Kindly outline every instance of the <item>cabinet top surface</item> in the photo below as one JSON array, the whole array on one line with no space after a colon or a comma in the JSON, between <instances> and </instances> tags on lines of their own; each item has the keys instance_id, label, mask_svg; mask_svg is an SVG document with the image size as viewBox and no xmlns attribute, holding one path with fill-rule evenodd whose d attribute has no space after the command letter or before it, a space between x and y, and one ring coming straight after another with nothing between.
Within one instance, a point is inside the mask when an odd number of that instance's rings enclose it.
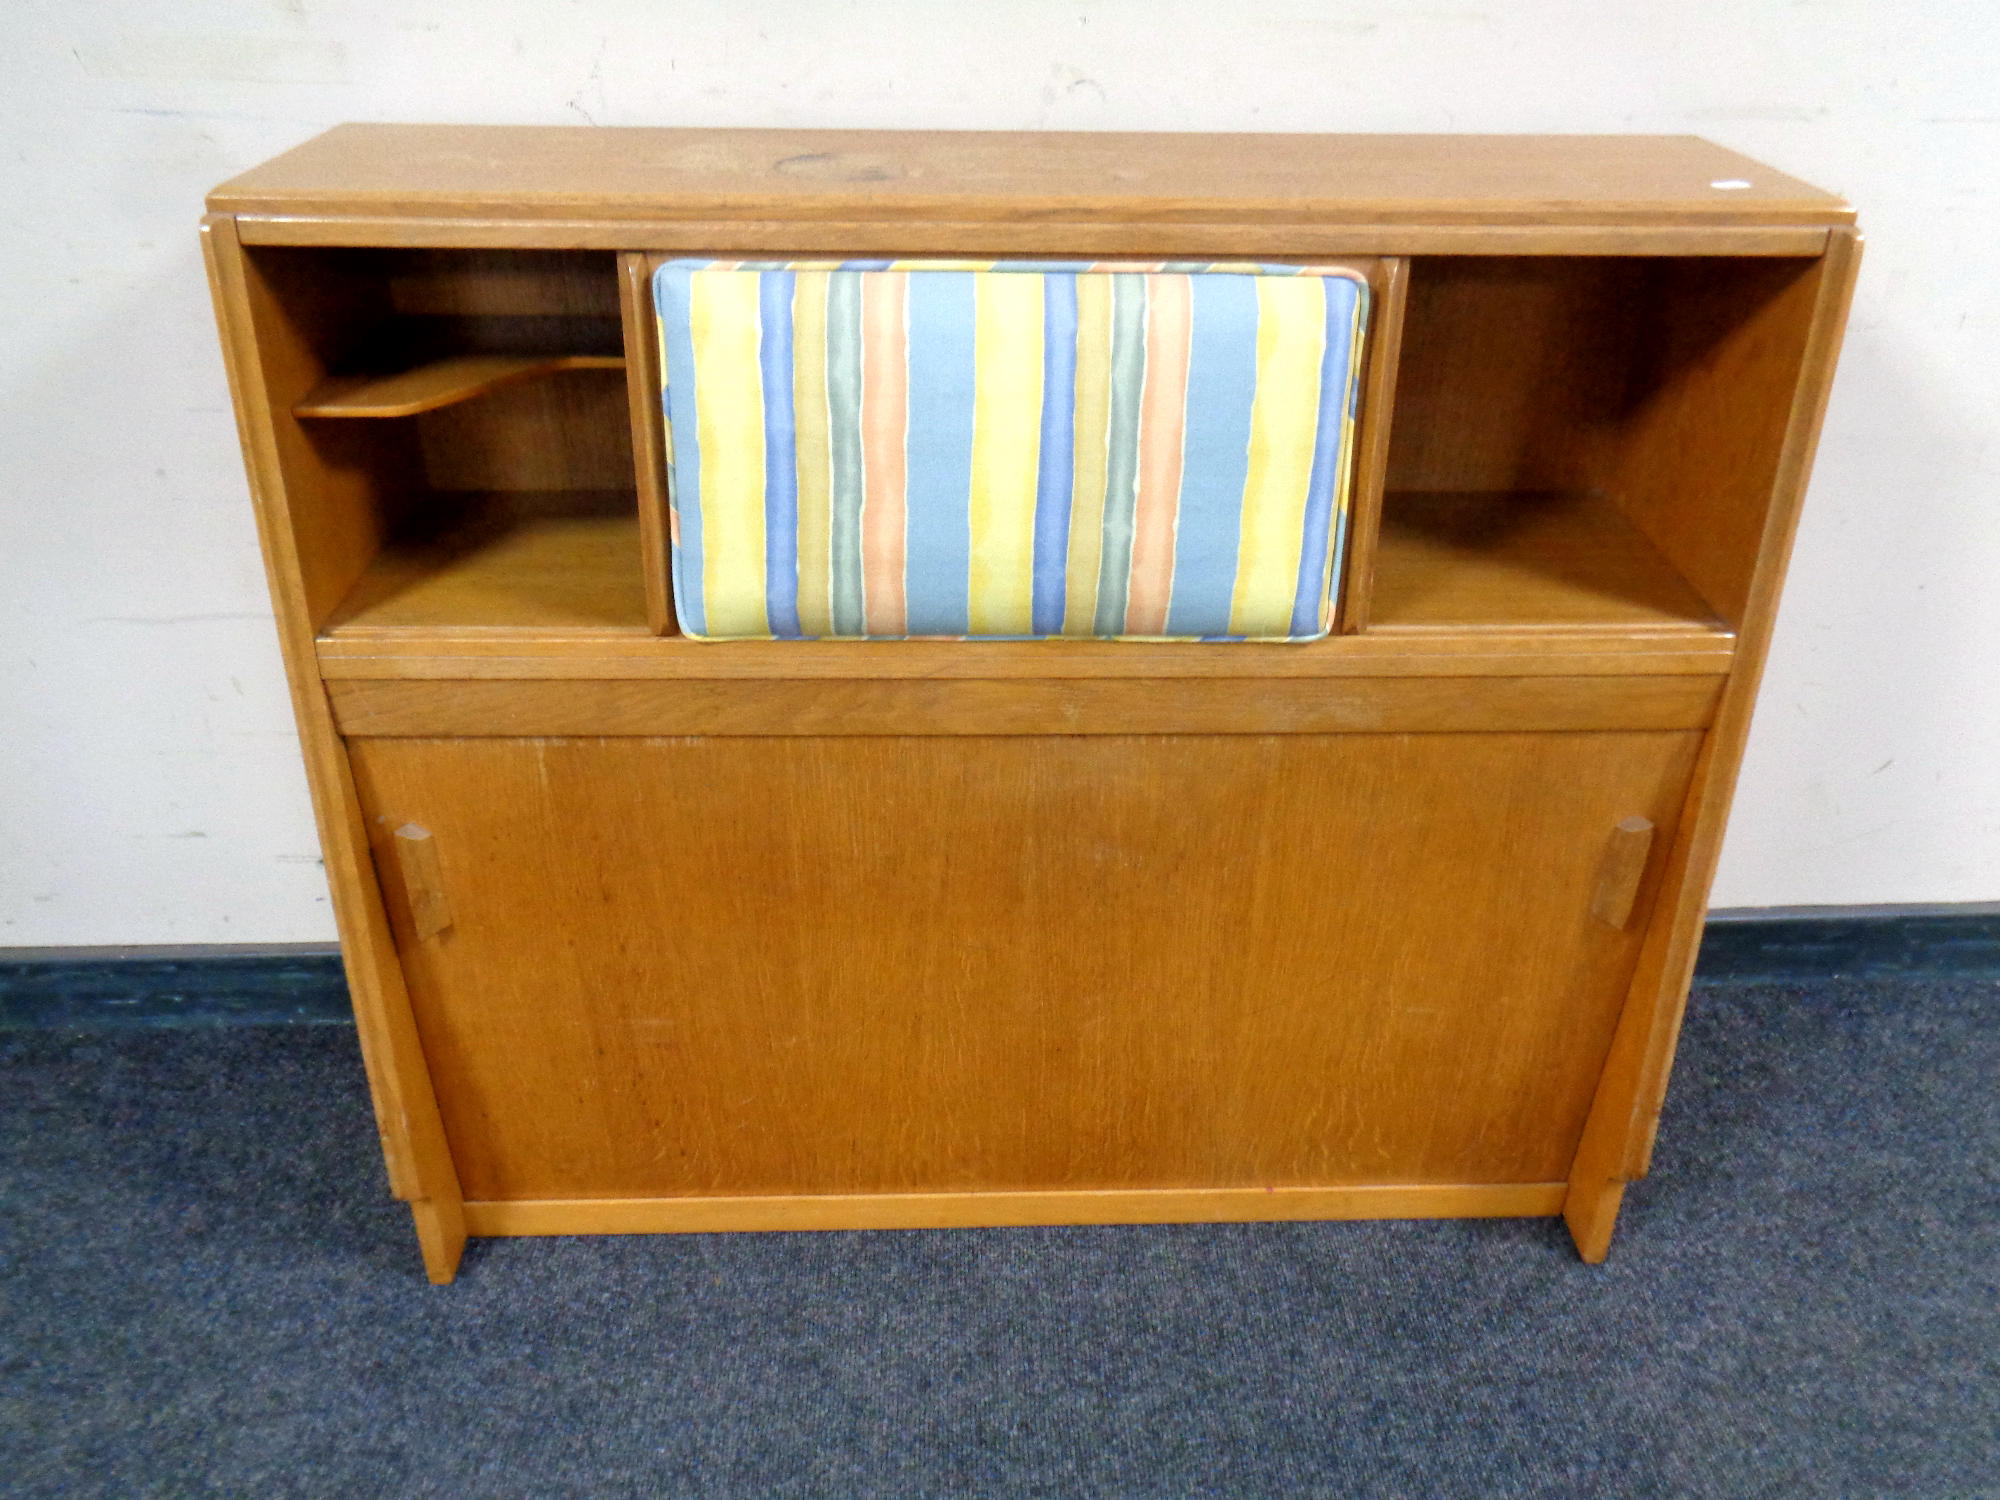
<instances>
[{"instance_id":1,"label":"cabinet top surface","mask_svg":"<svg viewBox=\"0 0 2000 1500\"><path fill-rule=\"evenodd\" d=\"M270 215L639 219L770 219L1197 222L1227 223L1828 225L1854 219L1844 200L1699 138L1683 136L1505 136L831 131L350 124L335 128L217 187L208 200L214 212Z\"/></svg>"}]
</instances>

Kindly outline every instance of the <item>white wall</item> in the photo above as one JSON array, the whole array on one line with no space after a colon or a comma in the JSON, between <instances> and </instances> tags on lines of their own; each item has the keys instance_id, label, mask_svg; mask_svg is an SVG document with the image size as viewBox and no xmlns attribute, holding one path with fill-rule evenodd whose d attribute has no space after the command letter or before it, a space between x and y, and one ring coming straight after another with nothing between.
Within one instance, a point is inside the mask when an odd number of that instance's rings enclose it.
<instances>
[{"instance_id":1,"label":"white wall","mask_svg":"<svg viewBox=\"0 0 2000 1500\"><path fill-rule=\"evenodd\" d=\"M0 129L0 836L0 945L322 939L332 934L193 229L211 184L340 120L942 127L1702 133L1856 200L1871 242L1719 886L1718 905L1982 900L2000 897L2000 199L2000 9L1990 1L1524 1L1487 7L1198 0L630 4L530 0L137 4L9 0L0 11Z\"/></svg>"}]
</instances>

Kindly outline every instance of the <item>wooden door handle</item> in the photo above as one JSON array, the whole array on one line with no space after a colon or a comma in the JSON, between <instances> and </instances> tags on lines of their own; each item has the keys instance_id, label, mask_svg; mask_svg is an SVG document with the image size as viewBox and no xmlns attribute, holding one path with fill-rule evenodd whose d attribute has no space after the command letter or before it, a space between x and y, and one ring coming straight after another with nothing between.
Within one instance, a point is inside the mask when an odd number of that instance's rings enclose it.
<instances>
[{"instance_id":1,"label":"wooden door handle","mask_svg":"<svg viewBox=\"0 0 2000 1500\"><path fill-rule=\"evenodd\" d=\"M419 940L429 939L448 929L453 922L437 855L435 841L430 831L414 823L405 823L393 836L397 859L403 881L412 925Z\"/></svg>"},{"instance_id":2,"label":"wooden door handle","mask_svg":"<svg viewBox=\"0 0 2000 1500\"><path fill-rule=\"evenodd\" d=\"M1613 830L1602 861L1590 910L1593 916L1615 930L1623 930L1629 923L1645 871L1655 833L1655 826L1646 818L1634 816L1622 820Z\"/></svg>"}]
</instances>

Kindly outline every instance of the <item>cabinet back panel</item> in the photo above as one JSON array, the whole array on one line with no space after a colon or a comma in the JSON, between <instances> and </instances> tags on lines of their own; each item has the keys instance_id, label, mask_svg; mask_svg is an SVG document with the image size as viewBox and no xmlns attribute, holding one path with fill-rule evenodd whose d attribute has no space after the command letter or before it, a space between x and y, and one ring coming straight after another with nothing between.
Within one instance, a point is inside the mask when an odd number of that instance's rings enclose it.
<instances>
[{"instance_id":1,"label":"cabinet back panel","mask_svg":"<svg viewBox=\"0 0 2000 1500\"><path fill-rule=\"evenodd\" d=\"M1668 844L1700 734L1669 732L1251 737L354 741L350 750L393 910L402 908L388 837L411 820L432 832L454 926L423 940L400 914L397 940L466 1196L505 1198L1559 1180L1566 1173L1628 980L1652 878L1630 929L1616 932L1588 914L1607 840L1621 818L1651 818Z\"/></svg>"},{"instance_id":2,"label":"cabinet back panel","mask_svg":"<svg viewBox=\"0 0 2000 1500\"><path fill-rule=\"evenodd\" d=\"M609 252L501 252L458 250L381 250L254 247L249 256L325 368L343 370L380 363L380 357L410 350L429 355L453 352L529 353L544 350L617 353L621 346L617 258Z\"/></svg>"},{"instance_id":3,"label":"cabinet back panel","mask_svg":"<svg viewBox=\"0 0 2000 1500\"><path fill-rule=\"evenodd\" d=\"M626 376L618 370L576 370L498 389L476 399L414 417L430 488L442 490L632 491L635 473Z\"/></svg>"},{"instance_id":4,"label":"cabinet back panel","mask_svg":"<svg viewBox=\"0 0 2000 1500\"><path fill-rule=\"evenodd\" d=\"M437 250L415 249L378 253L392 304L397 314L418 316L497 317L538 315L618 318L620 310L615 257L611 252L553 251Z\"/></svg>"},{"instance_id":5,"label":"cabinet back panel","mask_svg":"<svg viewBox=\"0 0 2000 1500\"><path fill-rule=\"evenodd\" d=\"M1387 476L1389 491L1484 491L1589 489L1596 483L1625 408L1647 262L1613 258L1417 257L1411 264Z\"/></svg>"},{"instance_id":6,"label":"cabinet back panel","mask_svg":"<svg viewBox=\"0 0 2000 1500\"><path fill-rule=\"evenodd\" d=\"M407 250L375 253L369 262L371 274L382 277L397 324L391 342L418 358L451 353L535 354L549 352L603 354L622 353L621 310L616 256L608 252L518 252L462 250Z\"/></svg>"}]
</instances>

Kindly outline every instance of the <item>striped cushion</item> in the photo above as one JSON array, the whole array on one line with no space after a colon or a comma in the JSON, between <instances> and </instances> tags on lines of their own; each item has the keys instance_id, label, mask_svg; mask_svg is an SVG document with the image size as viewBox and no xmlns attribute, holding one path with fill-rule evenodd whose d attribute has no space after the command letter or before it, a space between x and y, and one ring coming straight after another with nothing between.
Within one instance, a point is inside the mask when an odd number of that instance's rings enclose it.
<instances>
[{"instance_id":1,"label":"striped cushion","mask_svg":"<svg viewBox=\"0 0 2000 1500\"><path fill-rule=\"evenodd\" d=\"M1327 633L1344 537L1359 359L1367 312L1366 280L1347 268L943 262L749 263L670 260L655 275L668 420L674 590L681 628L693 638L1102 637L1141 639L1312 639Z\"/></svg>"}]
</instances>

